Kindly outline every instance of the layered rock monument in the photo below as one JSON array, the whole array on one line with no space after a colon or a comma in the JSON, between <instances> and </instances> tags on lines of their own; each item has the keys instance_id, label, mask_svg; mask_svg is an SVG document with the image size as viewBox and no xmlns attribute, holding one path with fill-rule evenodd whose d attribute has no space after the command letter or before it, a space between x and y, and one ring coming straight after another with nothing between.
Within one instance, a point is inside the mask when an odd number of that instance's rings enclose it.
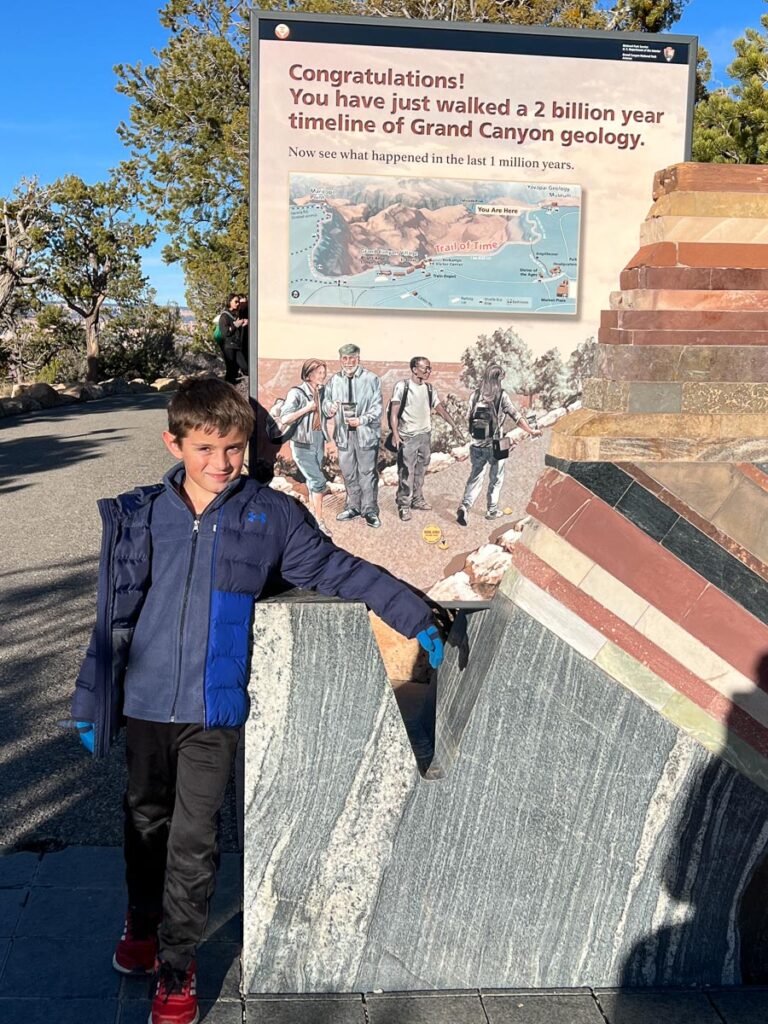
<instances>
[{"instance_id":1,"label":"layered rock monument","mask_svg":"<svg viewBox=\"0 0 768 1024\"><path fill-rule=\"evenodd\" d=\"M585 407L555 425L547 464L529 503L530 522L510 550L512 561L488 609L458 616L439 678L420 688L421 701L405 701L407 731L389 678L414 678L415 649L387 639L383 662L363 606L303 599L257 605L246 758L244 983L247 993L650 985L715 985L768 981L766 889L768 842L768 372L768 168L681 164L656 175L653 205L602 323L597 374L585 388Z\"/></svg>"}]
</instances>

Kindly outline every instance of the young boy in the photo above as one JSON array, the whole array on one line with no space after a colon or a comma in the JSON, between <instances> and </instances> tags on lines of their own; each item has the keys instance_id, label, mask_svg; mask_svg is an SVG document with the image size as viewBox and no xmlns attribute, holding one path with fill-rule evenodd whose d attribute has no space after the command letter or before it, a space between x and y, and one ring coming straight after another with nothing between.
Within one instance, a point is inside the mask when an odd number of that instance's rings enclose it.
<instances>
[{"instance_id":1,"label":"young boy","mask_svg":"<svg viewBox=\"0 0 768 1024\"><path fill-rule=\"evenodd\" d=\"M292 584L349 599L362 600L395 629L409 637L418 637L435 668L442 660L442 644L429 607L405 585L378 568L338 548L319 531L297 502L241 474L246 447L254 426L250 404L231 385L213 378L184 382L170 401L164 443L178 462L160 484L99 502L104 528L100 563L97 623L77 684L72 711L86 747L103 757L125 718L128 782L124 803L128 910L124 933L116 948L112 964L120 973L157 973L150 1024L193 1024L199 1019L195 991L195 951L202 938L215 879L217 820L242 725L247 717L251 611L269 579L278 576Z\"/></svg>"}]
</instances>

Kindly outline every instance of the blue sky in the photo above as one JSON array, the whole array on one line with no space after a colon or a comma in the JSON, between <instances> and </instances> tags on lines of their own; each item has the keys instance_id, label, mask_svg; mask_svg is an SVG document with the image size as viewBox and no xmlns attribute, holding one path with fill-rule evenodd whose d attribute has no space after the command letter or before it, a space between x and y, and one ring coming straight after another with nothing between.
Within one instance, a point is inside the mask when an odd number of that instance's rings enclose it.
<instances>
[{"instance_id":1,"label":"blue sky","mask_svg":"<svg viewBox=\"0 0 768 1024\"><path fill-rule=\"evenodd\" d=\"M33 8L16 0L7 0L0 39L0 65L3 69L4 96L0 108L0 194L7 194L20 177L36 175L45 182L67 173L76 173L89 182L100 179L123 158L124 151L114 129L128 115L128 101L115 91L115 63L152 62L152 50L162 48L166 36L157 19L158 0L41 0ZM710 52L714 67L713 80L726 83L725 68L732 58L732 42L748 26L758 27L760 17L768 8L761 0L690 0L673 32L697 35ZM145 255L144 267L161 301L184 301L184 277L178 267L163 265L160 254L161 242Z\"/></svg>"}]
</instances>

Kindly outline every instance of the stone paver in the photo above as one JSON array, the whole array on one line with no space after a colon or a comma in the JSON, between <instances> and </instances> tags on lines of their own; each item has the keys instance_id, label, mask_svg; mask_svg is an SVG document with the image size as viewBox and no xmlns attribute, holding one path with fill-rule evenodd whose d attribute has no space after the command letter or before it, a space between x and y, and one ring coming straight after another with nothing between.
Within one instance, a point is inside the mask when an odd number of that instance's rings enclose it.
<instances>
[{"instance_id":1,"label":"stone paver","mask_svg":"<svg viewBox=\"0 0 768 1024\"><path fill-rule=\"evenodd\" d=\"M482 1000L489 1024L605 1024L604 1019L592 995L587 991L586 993L566 994L534 994L528 993L483 995Z\"/></svg>"},{"instance_id":2,"label":"stone paver","mask_svg":"<svg viewBox=\"0 0 768 1024\"><path fill-rule=\"evenodd\" d=\"M366 1024L364 1003L360 995L339 996L321 995L316 997L294 996L274 997L274 996L250 997L245 1001L245 1024Z\"/></svg>"},{"instance_id":3,"label":"stone paver","mask_svg":"<svg viewBox=\"0 0 768 1024\"><path fill-rule=\"evenodd\" d=\"M664 1024L723 1024L722 1020L710 1002L706 994L702 992L645 992L641 991L607 992L598 990L596 995L604 1015L611 1024L652 1024L657 1021Z\"/></svg>"},{"instance_id":4,"label":"stone paver","mask_svg":"<svg viewBox=\"0 0 768 1024\"><path fill-rule=\"evenodd\" d=\"M737 988L702 991L589 990L517 991L482 990L443 992L240 996L241 908L241 860L239 854L224 854L204 941L197 954L201 1024L661 1024L764 1024L768 1019L768 988ZM150 978L121 977L111 967L112 948L122 925L125 904L122 855L118 848L70 847L60 852L0 854L0 1023L13 1024L146 1024L150 1005Z\"/></svg>"},{"instance_id":5,"label":"stone paver","mask_svg":"<svg viewBox=\"0 0 768 1024\"><path fill-rule=\"evenodd\" d=\"M726 1024L764 1024L768 1019L768 988L743 988L717 991L709 993L710 1000L722 1017Z\"/></svg>"}]
</instances>

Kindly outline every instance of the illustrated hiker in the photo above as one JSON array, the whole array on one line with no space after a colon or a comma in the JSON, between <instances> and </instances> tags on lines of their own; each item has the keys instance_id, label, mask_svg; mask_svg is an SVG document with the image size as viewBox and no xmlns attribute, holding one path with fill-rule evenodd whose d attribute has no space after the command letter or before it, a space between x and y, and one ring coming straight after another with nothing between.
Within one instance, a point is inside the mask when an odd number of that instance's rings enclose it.
<instances>
[{"instance_id":1,"label":"illustrated hiker","mask_svg":"<svg viewBox=\"0 0 768 1024\"><path fill-rule=\"evenodd\" d=\"M328 419L333 418L332 431L337 448L340 471L346 487L345 509L335 517L340 521L348 521L362 515L369 526L376 528L380 526L378 502L378 479L377 464L383 406L380 378L360 365L360 348L354 344L345 344L339 350L341 370L330 379L326 388L324 414Z\"/></svg>"},{"instance_id":2,"label":"illustrated hiker","mask_svg":"<svg viewBox=\"0 0 768 1024\"><path fill-rule=\"evenodd\" d=\"M240 474L254 423L250 406L234 387L214 378L185 381L170 401L164 443L178 461L159 484L99 502L103 526L96 626L76 685L72 714L84 744L97 756L105 756L125 717L128 782L124 800L128 907L124 933L114 950L113 967L124 974L156 973L150 1024L192 1024L198 1020L195 955L203 935L215 880L218 818L242 725L247 718L250 638L253 605L272 576L294 585L351 600L362 600L398 632L419 639L435 668L442 660L442 643L429 606L401 582L377 567L334 546L297 501Z\"/></svg>"},{"instance_id":3,"label":"illustrated hiker","mask_svg":"<svg viewBox=\"0 0 768 1024\"><path fill-rule=\"evenodd\" d=\"M280 411L280 421L290 439L291 453L307 484L311 509L322 532L331 535L323 517L323 500L328 491L328 483L322 468L324 454L334 454L335 446L327 437L322 409L324 400L327 363L317 359L310 359L304 362L301 371L301 384L289 391Z\"/></svg>"},{"instance_id":4,"label":"illustrated hiker","mask_svg":"<svg viewBox=\"0 0 768 1024\"><path fill-rule=\"evenodd\" d=\"M247 330L248 320L242 316L243 297L238 293L230 293L227 298L224 309L219 315L214 332L214 337L220 348L225 365L225 378L228 383L235 384L240 374L248 376L247 350L243 346L244 337L247 345Z\"/></svg>"},{"instance_id":5,"label":"illustrated hiker","mask_svg":"<svg viewBox=\"0 0 768 1024\"><path fill-rule=\"evenodd\" d=\"M397 382L389 408L389 425L392 435L392 443L397 452L398 485L396 496L396 503L400 520L407 521L411 519L411 509L429 511L433 507L424 499L423 489L424 479L431 455L432 411L436 412L459 434L458 427L440 400L436 390L427 380L433 369L427 357L415 356L410 361L411 377Z\"/></svg>"},{"instance_id":6,"label":"illustrated hiker","mask_svg":"<svg viewBox=\"0 0 768 1024\"><path fill-rule=\"evenodd\" d=\"M457 511L457 522L462 526L466 526L469 512L480 492L486 467L490 466L488 486L486 519L495 519L501 515L498 502L504 478L505 463L509 450L509 440L502 435L504 422L508 416L530 436L541 436L541 430L530 427L524 416L515 406L501 384L504 374L503 367L492 362L485 369L480 387L471 395L469 411L469 431L472 438L469 449L471 467L461 504Z\"/></svg>"}]
</instances>

